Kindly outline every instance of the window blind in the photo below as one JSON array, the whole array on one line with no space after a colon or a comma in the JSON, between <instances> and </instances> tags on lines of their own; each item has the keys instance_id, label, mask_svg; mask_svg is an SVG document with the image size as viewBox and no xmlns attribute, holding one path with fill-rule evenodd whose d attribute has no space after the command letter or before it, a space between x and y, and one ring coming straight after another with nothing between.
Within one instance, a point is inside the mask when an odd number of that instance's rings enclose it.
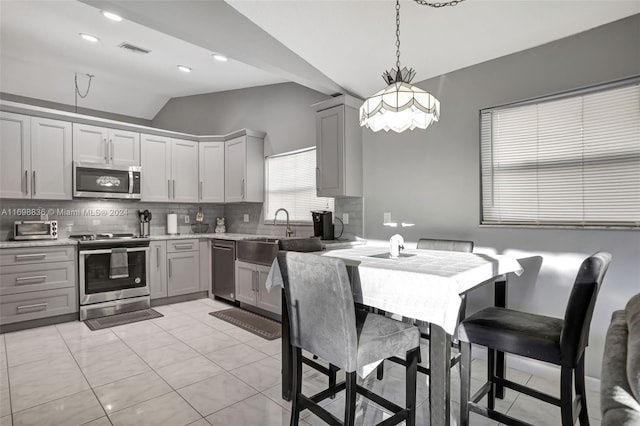
<instances>
[{"instance_id":1,"label":"window blind","mask_svg":"<svg viewBox=\"0 0 640 426\"><path fill-rule=\"evenodd\" d=\"M640 226L640 86L636 79L635 83L576 94L481 111L481 134L482 224L564 225L593 226Z\"/></svg>"},{"instance_id":2,"label":"window blind","mask_svg":"<svg viewBox=\"0 0 640 426\"><path fill-rule=\"evenodd\" d=\"M316 148L268 157L266 161L266 198L265 221L273 221L275 213L279 208L285 208L289 213L290 221L311 223L311 210L334 210L334 198L316 197ZM280 214L278 221L284 221L286 215Z\"/></svg>"}]
</instances>

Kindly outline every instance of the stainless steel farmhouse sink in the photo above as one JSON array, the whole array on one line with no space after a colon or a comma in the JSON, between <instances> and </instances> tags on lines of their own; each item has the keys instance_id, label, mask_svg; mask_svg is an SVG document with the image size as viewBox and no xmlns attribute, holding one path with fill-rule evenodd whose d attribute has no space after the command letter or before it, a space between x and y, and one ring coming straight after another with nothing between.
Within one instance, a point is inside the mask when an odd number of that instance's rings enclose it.
<instances>
[{"instance_id":1,"label":"stainless steel farmhouse sink","mask_svg":"<svg viewBox=\"0 0 640 426\"><path fill-rule=\"evenodd\" d=\"M236 246L236 258L242 261L267 265L271 265L277 254L279 249L278 238L260 237L237 241Z\"/></svg>"}]
</instances>

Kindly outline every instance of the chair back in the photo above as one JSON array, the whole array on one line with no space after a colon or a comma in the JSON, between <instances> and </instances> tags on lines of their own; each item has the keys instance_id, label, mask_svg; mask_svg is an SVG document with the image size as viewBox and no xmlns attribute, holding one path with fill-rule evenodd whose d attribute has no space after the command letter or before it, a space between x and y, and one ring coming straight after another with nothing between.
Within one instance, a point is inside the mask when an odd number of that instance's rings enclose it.
<instances>
[{"instance_id":1,"label":"chair back","mask_svg":"<svg viewBox=\"0 0 640 426\"><path fill-rule=\"evenodd\" d=\"M581 358L585 348L588 344L590 325L598 293L612 257L610 253L604 252L599 252L584 260L580 267L567 304L564 320L564 324L560 339L560 344L562 356L562 366L575 366Z\"/></svg>"},{"instance_id":2,"label":"chair back","mask_svg":"<svg viewBox=\"0 0 640 426\"><path fill-rule=\"evenodd\" d=\"M322 251L322 246L319 237L313 237L311 238L297 238L283 239L279 240L279 249L285 251L307 252L311 252Z\"/></svg>"},{"instance_id":3,"label":"chair back","mask_svg":"<svg viewBox=\"0 0 640 426\"><path fill-rule=\"evenodd\" d=\"M474 243L473 241L455 240L431 239L425 238L420 238L417 243L417 249L439 250L446 251L469 252L473 252Z\"/></svg>"},{"instance_id":4,"label":"chair back","mask_svg":"<svg viewBox=\"0 0 640 426\"><path fill-rule=\"evenodd\" d=\"M288 251L280 251L277 256L283 282L283 289L289 316L291 344L314 354L328 362L348 372L355 371L357 364L357 337L354 301L346 267L342 261L338 259L323 257L313 254Z\"/></svg>"}]
</instances>

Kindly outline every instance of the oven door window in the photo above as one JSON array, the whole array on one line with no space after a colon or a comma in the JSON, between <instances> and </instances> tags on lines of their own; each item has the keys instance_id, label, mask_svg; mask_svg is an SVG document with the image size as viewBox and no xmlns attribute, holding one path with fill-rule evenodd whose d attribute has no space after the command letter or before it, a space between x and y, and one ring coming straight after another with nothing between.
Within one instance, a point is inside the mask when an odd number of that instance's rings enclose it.
<instances>
[{"instance_id":1,"label":"oven door window","mask_svg":"<svg viewBox=\"0 0 640 426\"><path fill-rule=\"evenodd\" d=\"M127 251L128 273L123 273L119 270L117 274L113 273L111 266L111 253L89 254L85 255L85 294L89 295L135 288L145 287L147 282L146 269L146 251ZM123 278L122 275L128 275Z\"/></svg>"},{"instance_id":2,"label":"oven door window","mask_svg":"<svg viewBox=\"0 0 640 426\"><path fill-rule=\"evenodd\" d=\"M115 193L124 194L129 193L129 171L113 170L94 168L78 167L76 170L76 192L83 192Z\"/></svg>"}]
</instances>

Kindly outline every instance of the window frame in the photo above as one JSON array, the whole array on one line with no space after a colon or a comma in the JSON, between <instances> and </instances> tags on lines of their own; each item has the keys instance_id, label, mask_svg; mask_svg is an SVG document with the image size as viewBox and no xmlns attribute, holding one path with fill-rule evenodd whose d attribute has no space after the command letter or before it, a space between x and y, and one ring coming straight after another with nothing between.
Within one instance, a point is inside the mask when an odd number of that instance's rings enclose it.
<instances>
[{"instance_id":1,"label":"window frame","mask_svg":"<svg viewBox=\"0 0 640 426\"><path fill-rule=\"evenodd\" d=\"M274 158L303 153L309 151L317 151L317 148L314 144L313 146L271 155L265 157L264 177L265 189L264 187L265 198L263 210L265 215L263 218L263 225L286 225L286 215L282 214L282 213L278 215L277 219L269 218L265 216L269 209L268 173L267 159ZM290 220L288 225L303 226L312 226L313 222L311 218L311 214L309 211L309 220ZM329 209L335 212L335 198L331 197L318 197L319 198L329 198L333 199L333 206ZM317 191L315 196L317 197Z\"/></svg>"},{"instance_id":2,"label":"window frame","mask_svg":"<svg viewBox=\"0 0 640 426\"><path fill-rule=\"evenodd\" d=\"M519 221L515 220L500 222L485 220L483 168L483 148L482 141L483 129L482 125L484 113L494 111L538 104L581 96L613 89L636 85L640 85L640 75L628 78L556 93L481 109L478 114L479 194L479 227L494 228L513 228L550 229L596 229L640 231L640 219L634 222L597 221L586 221L581 223L577 221L557 222L536 221L537 219L532 217L531 221Z\"/></svg>"}]
</instances>

